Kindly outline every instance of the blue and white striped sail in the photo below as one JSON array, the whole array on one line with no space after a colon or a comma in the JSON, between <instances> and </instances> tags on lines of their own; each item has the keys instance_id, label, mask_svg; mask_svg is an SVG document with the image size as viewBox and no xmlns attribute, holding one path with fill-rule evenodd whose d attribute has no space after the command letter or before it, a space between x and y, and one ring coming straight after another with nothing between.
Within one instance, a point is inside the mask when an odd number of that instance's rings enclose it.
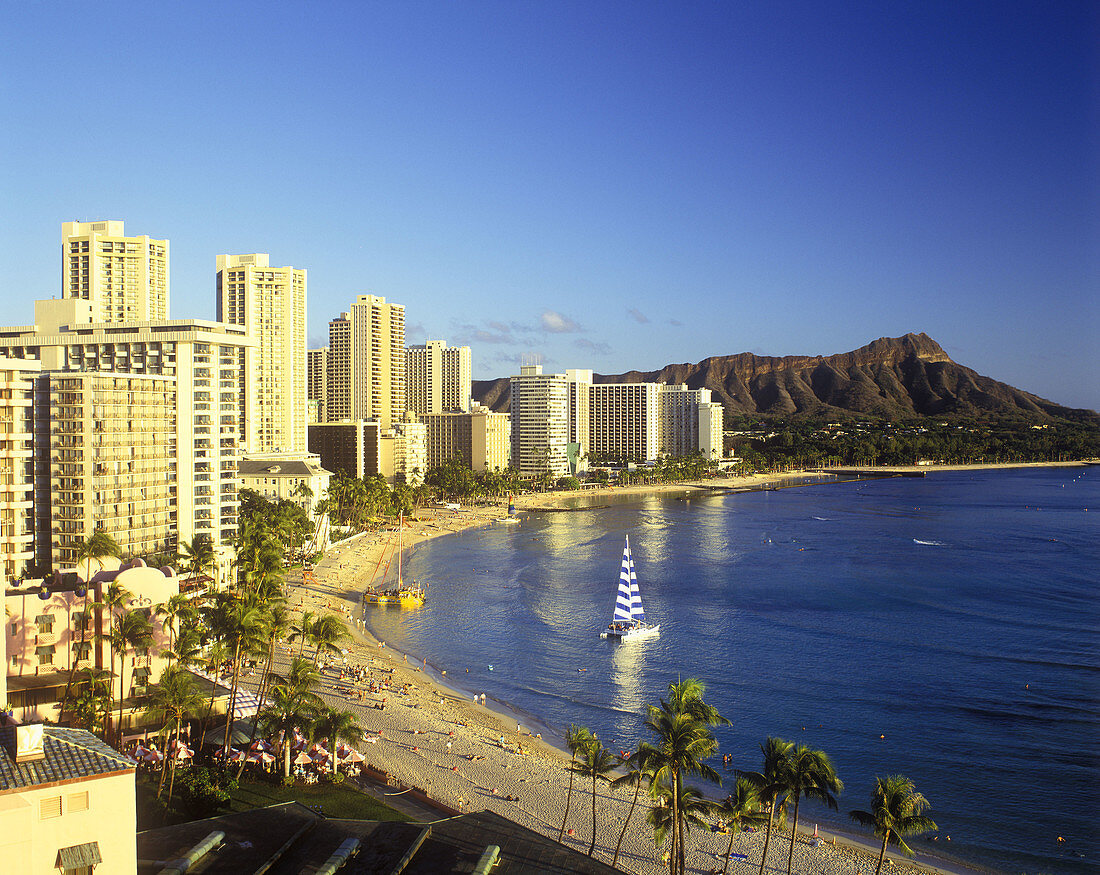
<instances>
[{"instance_id":1,"label":"blue and white striped sail","mask_svg":"<svg viewBox=\"0 0 1100 875\"><path fill-rule=\"evenodd\" d=\"M636 575L629 547L629 537L627 536L621 565L620 580L615 609L613 616L613 622L628 622L635 621L644 622L645 617L641 602Z\"/></svg>"}]
</instances>

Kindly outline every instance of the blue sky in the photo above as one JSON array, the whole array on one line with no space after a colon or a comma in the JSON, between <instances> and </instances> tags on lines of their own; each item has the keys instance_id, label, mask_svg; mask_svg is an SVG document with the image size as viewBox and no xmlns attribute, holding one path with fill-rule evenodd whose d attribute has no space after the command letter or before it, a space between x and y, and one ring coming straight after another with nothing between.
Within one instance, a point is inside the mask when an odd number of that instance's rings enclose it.
<instances>
[{"instance_id":1,"label":"blue sky","mask_svg":"<svg viewBox=\"0 0 1100 875\"><path fill-rule=\"evenodd\" d=\"M546 368L586 367L609 374L745 351L771 355L840 353L882 337L925 331L963 365L1062 403L1100 409L1100 19L1092 3L933 2L481 3L139 4L6 3L0 9L0 323L28 324L34 299L60 293L60 225L65 220L124 219L128 230L171 240L171 316L213 318L216 254L267 251L275 264L308 268L310 345L325 342L328 323L359 293L374 293L406 306L409 343L435 338L472 346L476 379L514 374L522 354L541 354Z\"/></svg>"}]
</instances>

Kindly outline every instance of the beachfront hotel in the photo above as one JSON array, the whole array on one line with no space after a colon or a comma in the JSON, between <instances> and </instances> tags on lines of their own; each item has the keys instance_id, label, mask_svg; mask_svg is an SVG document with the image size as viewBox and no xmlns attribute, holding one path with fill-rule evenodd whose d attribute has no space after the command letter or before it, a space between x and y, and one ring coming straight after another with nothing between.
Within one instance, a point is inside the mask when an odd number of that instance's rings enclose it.
<instances>
[{"instance_id":1,"label":"beachfront hotel","mask_svg":"<svg viewBox=\"0 0 1100 875\"><path fill-rule=\"evenodd\" d=\"M90 302L79 300L36 301L34 325L0 329L0 355L15 361L34 362L49 384L64 376L93 373L162 378L170 382L174 406L169 417L138 417L115 405L92 409L101 417L99 437L84 446L93 447L110 431L132 434L135 444L158 446L155 455L172 454L171 467L161 476L162 486L172 486L173 539L191 542L198 534L208 535L216 549L228 550L236 534L239 503L237 467L240 456L239 401L246 349L255 344L242 327L200 320L167 320L138 323L92 323ZM60 538L68 543L90 534L91 528L78 532L53 532L48 517L53 502L50 469L62 463L50 453L51 421L57 417L49 391L39 391L34 398L34 421L39 424L36 444L39 478L35 488L37 561L50 569L55 550L50 541ZM78 492L66 488L66 503L74 519L98 520L107 526L106 515L117 516L108 509L78 508L70 503ZM70 423L72 440L85 435L84 420ZM108 527L107 531L123 545L131 535ZM69 543L61 551L67 557L73 546ZM88 388L94 400L95 383Z\"/></svg>"},{"instance_id":2,"label":"beachfront hotel","mask_svg":"<svg viewBox=\"0 0 1100 875\"><path fill-rule=\"evenodd\" d=\"M420 416L458 411L465 412L470 411L472 377L471 354L470 346L448 347L445 341L436 340L406 348L406 409Z\"/></svg>"},{"instance_id":3,"label":"beachfront hotel","mask_svg":"<svg viewBox=\"0 0 1100 875\"><path fill-rule=\"evenodd\" d=\"M23 576L27 568L34 560L33 441L34 425L33 408L35 379L41 372L40 363L0 357L0 580L17 579Z\"/></svg>"},{"instance_id":4,"label":"beachfront hotel","mask_svg":"<svg viewBox=\"0 0 1100 875\"><path fill-rule=\"evenodd\" d=\"M649 463L664 455L683 457L700 451L708 460L721 458L723 417L722 405L711 402L710 389L688 390L686 386L651 383L594 383L591 370L571 369L562 374L544 375L540 365L522 365L520 375L511 377L511 440L512 464L522 477L560 476L583 469L587 455Z\"/></svg>"},{"instance_id":5,"label":"beachfront hotel","mask_svg":"<svg viewBox=\"0 0 1100 875\"><path fill-rule=\"evenodd\" d=\"M384 297L359 294L348 311L330 321L323 409L325 423L373 419L385 430L400 419L406 409L405 356L405 309L403 305L387 303Z\"/></svg>"},{"instance_id":6,"label":"beachfront hotel","mask_svg":"<svg viewBox=\"0 0 1100 875\"><path fill-rule=\"evenodd\" d=\"M475 402L469 412L451 412L430 414L420 417L426 427L427 465L429 469L443 464L452 459L459 459L475 471L503 470L508 467L510 459L510 416L505 413L496 413Z\"/></svg>"},{"instance_id":7,"label":"beachfront hotel","mask_svg":"<svg viewBox=\"0 0 1100 875\"><path fill-rule=\"evenodd\" d=\"M416 484L422 481L428 467L428 446L427 427L412 414L403 415L401 419L385 429L377 420L354 420L310 424L308 430L310 452L318 455L324 468L332 472L339 472L358 478L380 475L391 485L398 483Z\"/></svg>"},{"instance_id":8,"label":"beachfront hotel","mask_svg":"<svg viewBox=\"0 0 1100 875\"><path fill-rule=\"evenodd\" d=\"M556 477L569 474L568 446L570 433L569 422L569 379L566 374L543 374L541 364L521 365L520 374L510 378L511 400L510 405L511 427L511 464L521 477L539 477L545 474Z\"/></svg>"},{"instance_id":9,"label":"beachfront hotel","mask_svg":"<svg viewBox=\"0 0 1100 875\"><path fill-rule=\"evenodd\" d=\"M268 253L218 255L216 261L217 321L243 327L251 341L245 352L244 376L239 402L242 439L247 452L304 452L307 444L306 321L307 278L305 269L270 266Z\"/></svg>"},{"instance_id":10,"label":"beachfront hotel","mask_svg":"<svg viewBox=\"0 0 1100 875\"><path fill-rule=\"evenodd\" d=\"M123 221L107 220L88 222L65 222L62 226L62 297L87 301L91 304L92 322L137 322L168 319L169 310L169 241L145 236L125 236Z\"/></svg>"}]
</instances>

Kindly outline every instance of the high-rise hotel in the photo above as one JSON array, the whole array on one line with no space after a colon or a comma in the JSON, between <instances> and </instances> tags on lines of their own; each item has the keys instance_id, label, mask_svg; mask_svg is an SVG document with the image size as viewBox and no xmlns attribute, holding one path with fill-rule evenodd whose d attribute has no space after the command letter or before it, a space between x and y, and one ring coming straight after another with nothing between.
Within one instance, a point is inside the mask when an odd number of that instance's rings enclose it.
<instances>
[{"instance_id":1,"label":"high-rise hotel","mask_svg":"<svg viewBox=\"0 0 1100 875\"><path fill-rule=\"evenodd\" d=\"M325 391L323 410L325 423L375 419L384 430L400 421L406 409L405 352L405 309L403 305L387 303L384 297L359 294L349 310L329 322L329 342L327 355L316 355L310 360L327 368L324 380L315 375L311 380L312 385Z\"/></svg>"},{"instance_id":2,"label":"high-rise hotel","mask_svg":"<svg viewBox=\"0 0 1100 875\"><path fill-rule=\"evenodd\" d=\"M406 349L405 369L406 385L406 408L419 416L449 412L466 412L470 411L472 371L470 346L448 347L445 341L435 340L424 344L411 346Z\"/></svg>"},{"instance_id":3,"label":"high-rise hotel","mask_svg":"<svg viewBox=\"0 0 1100 875\"><path fill-rule=\"evenodd\" d=\"M245 353L244 382L240 398L241 429L247 451L257 453L305 451L307 443L306 311L307 289L306 270L289 267L270 267L268 254L217 255L217 321L243 327L252 343Z\"/></svg>"},{"instance_id":4,"label":"high-rise hotel","mask_svg":"<svg viewBox=\"0 0 1100 875\"><path fill-rule=\"evenodd\" d=\"M62 297L89 301L92 306L92 322L139 322L168 319L169 309L169 244L167 240L125 235L123 221L107 220L90 222L65 222L62 226Z\"/></svg>"}]
</instances>

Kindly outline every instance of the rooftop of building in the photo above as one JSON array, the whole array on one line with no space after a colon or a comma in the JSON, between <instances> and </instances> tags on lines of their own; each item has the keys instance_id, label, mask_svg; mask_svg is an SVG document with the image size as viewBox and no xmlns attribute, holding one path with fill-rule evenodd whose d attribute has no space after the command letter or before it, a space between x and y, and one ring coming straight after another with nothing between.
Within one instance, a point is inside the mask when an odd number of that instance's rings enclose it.
<instances>
[{"instance_id":1,"label":"rooftop of building","mask_svg":"<svg viewBox=\"0 0 1100 875\"><path fill-rule=\"evenodd\" d=\"M0 726L0 746L4 750L0 756L0 793L15 792L45 785L62 784L96 777L135 771L135 764L88 731L56 726L46 726L42 728L44 756L40 759L16 763L16 726Z\"/></svg>"},{"instance_id":2,"label":"rooftop of building","mask_svg":"<svg viewBox=\"0 0 1100 875\"><path fill-rule=\"evenodd\" d=\"M436 875L440 873L471 872L490 844L501 848L494 875L507 875L511 873L609 875L617 870L492 812L464 814L429 823L388 822L328 819L297 803L282 804L138 833L138 853L140 874L157 872L164 863L181 857L215 831L225 833L220 845L190 866L188 873L235 873L256 870L258 864L271 875L287 875L318 870L349 839L359 840L358 852L340 868L341 875L369 875L392 872L406 854L411 857L402 871L408 875Z\"/></svg>"}]
</instances>

